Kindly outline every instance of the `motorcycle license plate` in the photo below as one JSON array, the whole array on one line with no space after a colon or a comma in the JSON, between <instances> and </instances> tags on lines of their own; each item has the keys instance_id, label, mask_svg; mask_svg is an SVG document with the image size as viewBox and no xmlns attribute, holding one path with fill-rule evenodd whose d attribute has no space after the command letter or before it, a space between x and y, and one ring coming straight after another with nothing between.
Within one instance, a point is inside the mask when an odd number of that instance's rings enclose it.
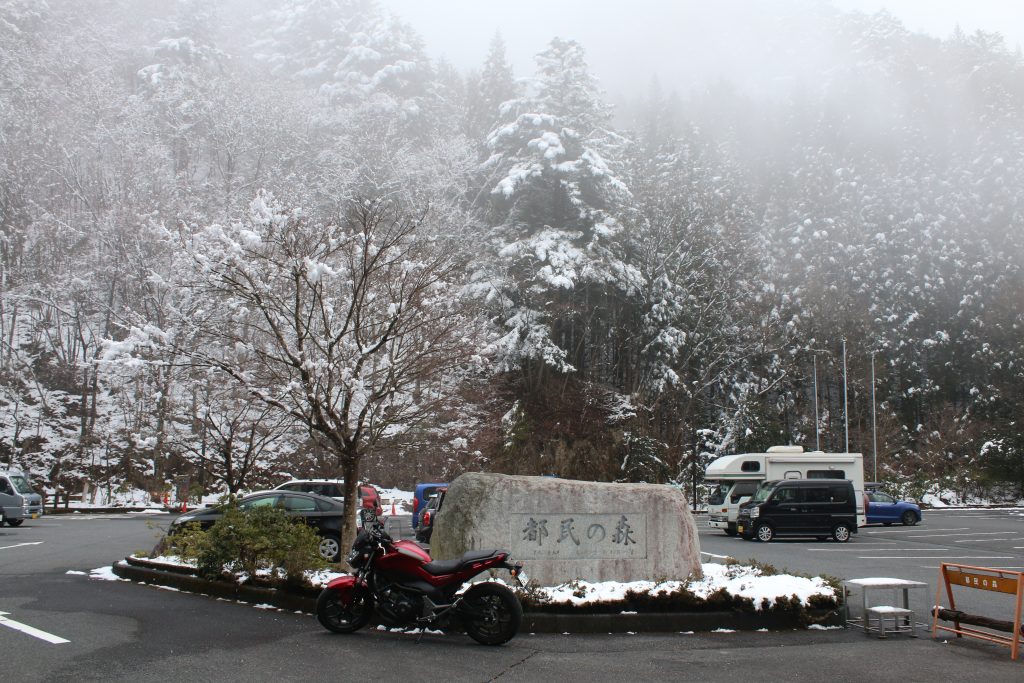
<instances>
[{"instance_id":1,"label":"motorcycle license plate","mask_svg":"<svg viewBox=\"0 0 1024 683\"><path fill-rule=\"evenodd\" d=\"M527 574L524 571L520 570L516 573L515 577L521 587L526 587L529 581Z\"/></svg>"}]
</instances>

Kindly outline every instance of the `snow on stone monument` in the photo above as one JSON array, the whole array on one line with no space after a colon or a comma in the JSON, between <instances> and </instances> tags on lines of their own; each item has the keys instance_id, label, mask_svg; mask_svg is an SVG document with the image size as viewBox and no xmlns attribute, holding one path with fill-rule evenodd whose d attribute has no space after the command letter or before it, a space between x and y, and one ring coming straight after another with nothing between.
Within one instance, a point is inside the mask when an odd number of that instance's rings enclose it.
<instances>
[{"instance_id":1,"label":"snow on stone monument","mask_svg":"<svg viewBox=\"0 0 1024 683\"><path fill-rule=\"evenodd\" d=\"M452 559L469 550L498 548L510 550L512 559L524 562L526 574L540 585L555 585L576 579L592 582L679 579L700 575L700 555L696 524L680 491L664 485L595 483L554 478L471 473L458 477L450 487L433 527L432 554L435 559Z\"/></svg>"}]
</instances>

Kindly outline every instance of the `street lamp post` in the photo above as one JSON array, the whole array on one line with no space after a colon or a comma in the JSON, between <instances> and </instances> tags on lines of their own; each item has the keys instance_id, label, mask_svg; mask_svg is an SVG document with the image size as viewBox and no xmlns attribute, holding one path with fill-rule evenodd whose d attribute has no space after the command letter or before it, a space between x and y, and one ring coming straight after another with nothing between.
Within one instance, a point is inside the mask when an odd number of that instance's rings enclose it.
<instances>
[{"instance_id":1,"label":"street lamp post","mask_svg":"<svg viewBox=\"0 0 1024 683\"><path fill-rule=\"evenodd\" d=\"M871 353L871 390L872 412L872 430L873 452L873 480L878 482L877 467L877 438L876 415L875 386L875 352Z\"/></svg>"}]
</instances>

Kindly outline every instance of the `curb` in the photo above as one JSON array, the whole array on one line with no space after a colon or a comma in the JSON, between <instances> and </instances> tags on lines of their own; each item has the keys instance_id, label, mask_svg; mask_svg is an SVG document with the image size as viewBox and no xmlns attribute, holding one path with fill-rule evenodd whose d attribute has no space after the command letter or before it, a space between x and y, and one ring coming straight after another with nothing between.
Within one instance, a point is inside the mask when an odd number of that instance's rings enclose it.
<instances>
[{"instance_id":1,"label":"curb","mask_svg":"<svg viewBox=\"0 0 1024 683\"><path fill-rule=\"evenodd\" d=\"M157 563L148 563L136 558L125 558L125 560L115 563L112 568L113 573L121 578L153 585L172 587L182 591L256 604L269 604L282 609L312 613L316 612L316 596L269 588L240 585L221 581L211 581L180 570L176 572L166 568L157 568Z\"/></svg>"},{"instance_id":2,"label":"curb","mask_svg":"<svg viewBox=\"0 0 1024 683\"><path fill-rule=\"evenodd\" d=\"M618 613L525 612L520 631L530 633L621 633L689 632L722 630L804 630L809 616L812 623L828 626L843 626L842 608L808 610L802 614L787 612L779 613L741 612L737 611ZM187 592L258 604L268 604L278 608L316 614L316 594L305 595L287 590L239 585L226 582L202 579L182 569L177 569L133 557L114 563L112 572L121 578L153 585L166 586Z\"/></svg>"}]
</instances>

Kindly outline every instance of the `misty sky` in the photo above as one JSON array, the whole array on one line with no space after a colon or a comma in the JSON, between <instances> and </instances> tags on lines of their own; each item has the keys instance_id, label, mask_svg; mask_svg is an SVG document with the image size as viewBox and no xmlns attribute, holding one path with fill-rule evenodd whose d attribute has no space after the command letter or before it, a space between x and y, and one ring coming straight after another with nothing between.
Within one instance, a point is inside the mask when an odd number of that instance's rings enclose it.
<instances>
[{"instance_id":1,"label":"misty sky","mask_svg":"<svg viewBox=\"0 0 1024 683\"><path fill-rule=\"evenodd\" d=\"M655 73L668 89L684 90L720 78L768 87L780 77L799 77L813 59L786 49L786 45L764 45L764 35L784 36L785 30L814 32L814 26L799 26L799 18L777 31L777 8L781 6L793 17L801 16L800 7L827 4L829 0L555 0L518 0L514 3L495 0L380 0L382 5L410 22L425 41L429 56L445 58L461 69L480 68L495 31L501 31L517 76L529 76L534 69L533 57L554 36L579 40L587 50L590 66L608 92L626 95L640 94ZM1011 48L1024 43L1024 2L1012 0L830 0L836 8L874 12L885 7L912 29L946 38L958 23L965 30L997 31L1006 36Z\"/></svg>"}]
</instances>

